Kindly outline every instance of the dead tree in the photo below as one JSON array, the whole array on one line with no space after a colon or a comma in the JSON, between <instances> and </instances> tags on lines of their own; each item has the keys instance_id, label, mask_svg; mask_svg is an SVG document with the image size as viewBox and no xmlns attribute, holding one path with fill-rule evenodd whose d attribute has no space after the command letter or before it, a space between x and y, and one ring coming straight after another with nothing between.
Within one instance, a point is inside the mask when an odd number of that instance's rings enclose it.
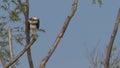
<instances>
[{"instance_id":1,"label":"dead tree","mask_svg":"<svg viewBox=\"0 0 120 68\"><path fill-rule=\"evenodd\" d=\"M77 8L78 0L74 0L74 3L73 4L70 12L66 19L62 28L55 41L48 53L43 59L40 64L40 68L45 68L45 66L47 62L55 50L58 45L66 30L72 17L73 17Z\"/></svg>"}]
</instances>

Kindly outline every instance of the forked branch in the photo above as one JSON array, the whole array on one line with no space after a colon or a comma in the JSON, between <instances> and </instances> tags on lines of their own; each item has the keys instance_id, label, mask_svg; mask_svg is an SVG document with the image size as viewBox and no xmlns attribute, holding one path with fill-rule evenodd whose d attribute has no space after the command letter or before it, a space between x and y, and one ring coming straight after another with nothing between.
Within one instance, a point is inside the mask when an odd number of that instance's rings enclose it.
<instances>
[{"instance_id":1,"label":"forked branch","mask_svg":"<svg viewBox=\"0 0 120 68\"><path fill-rule=\"evenodd\" d=\"M45 68L45 66L47 62L55 50L58 45L58 44L63 36L66 30L71 19L74 15L77 8L78 0L74 0L74 3L73 4L70 12L66 19L62 28L55 41L48 53L43 59L40 64L40 68Z\"/></svg>"},{"instance_id":2,"label":"forked branch","mask_svg":"<svg viewBox=\"0 0 120 68\"><path fill-rule=\"evenodd\" d=\"M32 45L36 40L37 39L32 39L32 41L27 45L26 46L14 59L4 68L9 68L9 66L10 66L14 63L26 52Z\"/></svg>"}]
</instances>

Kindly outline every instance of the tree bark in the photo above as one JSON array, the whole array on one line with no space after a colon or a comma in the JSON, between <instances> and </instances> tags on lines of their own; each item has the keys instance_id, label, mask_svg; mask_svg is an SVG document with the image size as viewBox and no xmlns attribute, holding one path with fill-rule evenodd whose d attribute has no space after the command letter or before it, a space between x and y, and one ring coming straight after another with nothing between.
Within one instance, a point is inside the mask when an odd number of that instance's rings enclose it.
<instances>
[{"instance_id":1,"label":"tree bark","mask_svg":"<svg viewBox=\"0 0 120 68\"><path fill-rule=\"evenodd\" d=\"M120 20L120 10L119 8L118 14L114 27L113 32L112 32L109 44L106 49L107 53L106 51L106 55L105 66L105 68L110 68L110 59L113 45L118 29Z\"/></svg>"},{"instance_id":2,"label":"tree bark","mask_svg":"<svg viewBox=\"0 0 120 68\"><path fill-rule=\"evenodd\" d=\"M26 43L27 45L30 41L30 32L28 28L28 24L29 14L29 6L26 11L25 18L25 26L26 38ZM32 59L31 51L30 46L28 50L27 49L27 54L29 65L30 68L34 68L33 62ZM28 5L28 2L27 3Z\"/></svg>"},{"instance_id":3,"label":"tree bark","mask_svg":"<svg viewBox=\"0 0 120 68\"><path fill-rule=\"evenodd\" d=\"M29 6L26 11L25 18L25 27L26 39L26 43L27 45L30 41L30 32L28 28L28 24L29 14ZM27 49L27 54L29 65L30 68L34 68L33 62L32 59L31 51L30 46L28 50ZM27 1L27 3L28 3L28 2Z\"/></svg>"},{"instance_id":4,"label":"tree bark","mask_svg":"<svg viewBox=\"0 0 120 68\"><path fill-rule=\"evenodd\" d=\"M26 0L26 4L27 6L25 10L22 6L22 4L21 0L17 0L21 10L23 12L25 19L25 28L26 40L26 44L29 44L30 40L30 32L28 28L28 24L29 14L29 0ZM28 61L29 65L30 68L34 68L34 67L31 54L31 49L29 48L27 52Z\"/></svg>"},{"instance_id":5,"label":"tree bark","mask_svg":"<svg viewBox=\"0 0 120 68\"><path fill-rule=\"evenodd\" d=\"M78 0L74 0L74 2L72 6L72 8L69 14L66 19L62 28L55 41L53 45L46 56L44 57L40 64L40 67L38 68L45 68L45 66L47 62L55 50L58 45L66 30L71 19L75 13L75 12L77 8Z\"/></svg>"}]
</instances>

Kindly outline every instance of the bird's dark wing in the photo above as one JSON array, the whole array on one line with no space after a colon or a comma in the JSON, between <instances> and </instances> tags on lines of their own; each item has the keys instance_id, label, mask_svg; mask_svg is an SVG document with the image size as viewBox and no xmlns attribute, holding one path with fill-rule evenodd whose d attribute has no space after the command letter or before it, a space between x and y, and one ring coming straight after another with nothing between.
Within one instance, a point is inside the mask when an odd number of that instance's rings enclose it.
<instances>
[{"instance_id":1,"label":"bird's dark wing","mask_svg":"<svg viewBox=\"0 0 120 68\"><path fill-rule=\"evenodd\" d=\"M37 28L38 29L39 29L40 21L38 19Z\"/></svg>"},{"instance_id":2,"label":"bird's dark wing","mask_svg":"<svg viewBox=\"0 0 120 68\"><path fill-rule=\"evenodd\" d=\"M29 31L30 29L30 25L29 20L27 21L28 25L27 24Z\"/></svg>"}]
</instances>

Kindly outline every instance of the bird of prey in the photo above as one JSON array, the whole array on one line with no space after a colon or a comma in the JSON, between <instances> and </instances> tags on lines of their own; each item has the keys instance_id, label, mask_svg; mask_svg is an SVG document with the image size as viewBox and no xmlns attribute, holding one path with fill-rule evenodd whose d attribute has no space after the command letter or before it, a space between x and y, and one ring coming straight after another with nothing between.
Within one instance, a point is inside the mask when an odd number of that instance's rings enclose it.
<instances>
[{"instance_id":1,"label":"bird of prey","mask_svg":"<svg viewBox=\"0 0 120 68\"><path fill-rule=\"evenodd\" d=\"M28 29L29 29L31 34L33 35L31 36L35 36L33 37L37 36L37 31L39 28L40 21L39 18L35 17L31 17L28 21Z\"/></svg>"}]
</instances>

